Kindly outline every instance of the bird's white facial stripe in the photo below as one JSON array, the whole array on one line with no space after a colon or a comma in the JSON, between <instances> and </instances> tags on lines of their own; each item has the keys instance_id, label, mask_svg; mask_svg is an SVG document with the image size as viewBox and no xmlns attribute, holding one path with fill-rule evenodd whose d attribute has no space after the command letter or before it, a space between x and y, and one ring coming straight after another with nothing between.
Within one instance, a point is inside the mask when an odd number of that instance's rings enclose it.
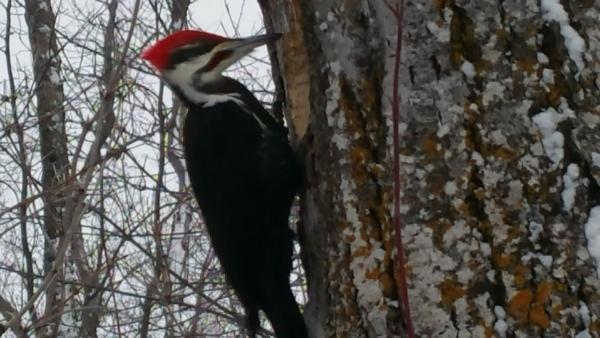
<instances>
[{"instance_id":1,"label":"bird's white facial stripe","mask_svg":"<svg viewBox=\"0 0 600 338\"><path fill-rule=\"evenodd\" d=\"M183 87L186 85L192 85L195 72L208 64L212 58L212 54L205 54L192 58L188 61L177 64L174 69L167 70L163 72L163 75L168 82L178 87Z\"/></svg>"},{"instance_id":2,"label":"bird's white facial stripe","mask_svg":"<svg viewBox=\"0 0 600 338\"><path fill-rule=\"evenodd\" d=\"M266 125L249 109L238 93L218 93L210 94L199 91L194 85L194 81L208 82L212 79L218 77L223 70L247 53L241 52L235 53L218 65L209 71L202 73L200 79L195 79L196 72L207 65L211 60L214 54L213 52L207 54L198 56L176 65L174 69L164 71L163 75L167 82L181 90L182 93L187 99L196 104L201 105L205 108L213 106L218 103L233 101L245 110L248 114L252 115L263 130L266 129Z\"/></svg>"}]
</instances>

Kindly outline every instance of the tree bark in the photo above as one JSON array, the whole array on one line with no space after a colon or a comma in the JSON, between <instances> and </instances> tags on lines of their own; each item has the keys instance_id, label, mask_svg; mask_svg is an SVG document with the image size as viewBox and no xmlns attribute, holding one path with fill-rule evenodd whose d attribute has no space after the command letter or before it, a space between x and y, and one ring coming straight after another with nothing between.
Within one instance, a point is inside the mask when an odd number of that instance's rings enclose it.
<instances>
[{"instance_id":1,"label":"tree bark","mask_svg":"<svg viewBox=\"0 0 600 338\"><path fill-rule=\"evenodd\" d=\"M286 101L285 114L305 167L306 187L302 194L302 222L299 234L303 248L303 261L307 272L309 301L304 313L313 336L371 336L400 335L402 331L393 267L393 237L390 213L391 195L391 174L389 146L389 86L382 88L390 51L386 45L386 39L392 40L395 21L382 2L373 4L357 1L344 2L341 7L338 1L261 1L267 29L285 33L277 52L276 72L282 75Z\"/></svg>"},{"instance_id":2,"label":"tree bark","mask_svg":"<svg viewBox=\"0 0 600 338\"><path fill-rule=\"evenodd\" d=\"M407 1L401 73L401 146L403 239L406 248L409 291L417 336L457 337L599 336L600 282L588 245L594 238L586 238L585 229L592 208L600 204L600 98L598 78L600 5L595 2L541 1ZM390 112L392 61L395 50L394 18L383 1L300 1L260 0L268 30L286 33L275 52L287 104L285 112L302 157L306 173L301 234L310 299L305 312L314 336L370 336L403 335L392 264L395 254L390 216L391 195Z\"/></svg>"},{"instance_id":3,"label":"tree bark","mask_svg":"<svg viewBox=\"0 0 600 338\"><path fill-rule=\"evenodd\" d=\"M47 275L56 259L56 252L58 245L58 239L64 231L62 222L66 195L63 183L68 173L68 162L67 143L65 125L64 96L62 82L60 78L61 70L61 65L56 35L54 31L56 19L49 0L39 1L26 0L25 4L26 20L28 27L33 63L33 74L35 81L35 95L37 103L37 114L39 126L42 166L42 181L44 208L44 230L47 234L44 246L44 270ZM54 279L47 290L45 316L51 316L62 309L63 291ZM54 326L48 326L41 335L52 336L57 329L60 321L60 316L55 316L53 320ZM60 272L57 279L63 279Z\"/></svg>"}]
</instances>

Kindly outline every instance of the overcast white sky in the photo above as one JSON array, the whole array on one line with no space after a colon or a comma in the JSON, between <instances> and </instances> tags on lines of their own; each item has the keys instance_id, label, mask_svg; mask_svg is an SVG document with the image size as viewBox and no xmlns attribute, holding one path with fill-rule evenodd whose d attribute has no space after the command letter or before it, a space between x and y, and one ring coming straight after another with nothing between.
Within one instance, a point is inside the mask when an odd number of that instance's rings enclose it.
<instances>
[{"instance_id":1,"label":"overcast white sky","mask_svg":"<svg viewBox=\"0 0 600 338\"><path fill-rule=\"evenodd\" d=\"M195 0L191 6L188 17L190 19L189 28L199 29L227 36L250 36L262 30L262 15L256 0ZM13 1L11 30L15 33L11 39L11 43L13 67L28 67L31 63L31 56L27 46L27 29L24 19L24 10L17 2ZM69 18L65 15L61 15L65 8L75 5L80 8L86 8L86 3L91 7L97 7L99 3L95 0L52 0L53 9L58 15L58 27L64 27ZM0 31L3 37L6 27L6 13L5 8L6 0L0 0ZM0 85L7 80L6 70L6 63L3 53L0 53ZM253 52L253 56L260 58L266 56L266 48L262 47ZM0 41L0 47L4 47L4 41ZM0 87L0 93L4 93L4 88ZM233 22L238 26L236 31ZM133 0L128 0L124 2L133 2Z\"/></svg>"}]
</instances>

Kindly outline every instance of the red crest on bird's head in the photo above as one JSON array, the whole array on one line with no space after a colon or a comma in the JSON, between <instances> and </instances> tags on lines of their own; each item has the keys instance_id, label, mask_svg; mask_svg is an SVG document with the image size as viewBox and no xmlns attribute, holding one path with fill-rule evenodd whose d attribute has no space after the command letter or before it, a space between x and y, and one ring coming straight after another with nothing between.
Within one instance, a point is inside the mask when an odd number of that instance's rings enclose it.
<instances>
[{"instance_id":1,"label":"red crest on bird's head","mask_svg":"<svg viewBox=\"0 0 600 338\"><path fill-rule=\"evenodd\" d=\"M229 40L228 38L207 32L196 30L181 30L169 35L166 37L157 41L143 52L141 56L152 64L157 70L162 70L168 67L170 54L174 50L180 47L200 41L209 41L215 44L215 45Z\"/></svg>"}]
</instances>

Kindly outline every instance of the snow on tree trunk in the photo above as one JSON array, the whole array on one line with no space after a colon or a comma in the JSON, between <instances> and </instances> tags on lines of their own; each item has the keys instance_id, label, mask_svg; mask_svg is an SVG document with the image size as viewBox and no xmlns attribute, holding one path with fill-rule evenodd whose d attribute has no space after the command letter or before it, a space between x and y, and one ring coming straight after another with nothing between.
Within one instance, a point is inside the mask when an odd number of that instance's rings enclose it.
<instances>
[{"instance_id":1,"label":"snow on tree trunk","mask_svg":"<svg viewBox=\"0 0 600 338\"><path fill-rule=\"evenodd\" d=\"M599 337L600 291L596 258L600 264L600 136L600 21L600 4L592 1L426 1L407 1L401 72L402 206L410 298L417 337L507 337L558 336ZM389 110L391 61L394 51L394 20L382 1L302 1L260 0L268 29L286 33L277 49L277 67L288 104L286 114L304 161L307 183L303 196L302 242L311 298L305 314L315 336L378 336L401 333L392 261L395 252L390 216L390 133Z\"/></svg>"}]
</instances>

